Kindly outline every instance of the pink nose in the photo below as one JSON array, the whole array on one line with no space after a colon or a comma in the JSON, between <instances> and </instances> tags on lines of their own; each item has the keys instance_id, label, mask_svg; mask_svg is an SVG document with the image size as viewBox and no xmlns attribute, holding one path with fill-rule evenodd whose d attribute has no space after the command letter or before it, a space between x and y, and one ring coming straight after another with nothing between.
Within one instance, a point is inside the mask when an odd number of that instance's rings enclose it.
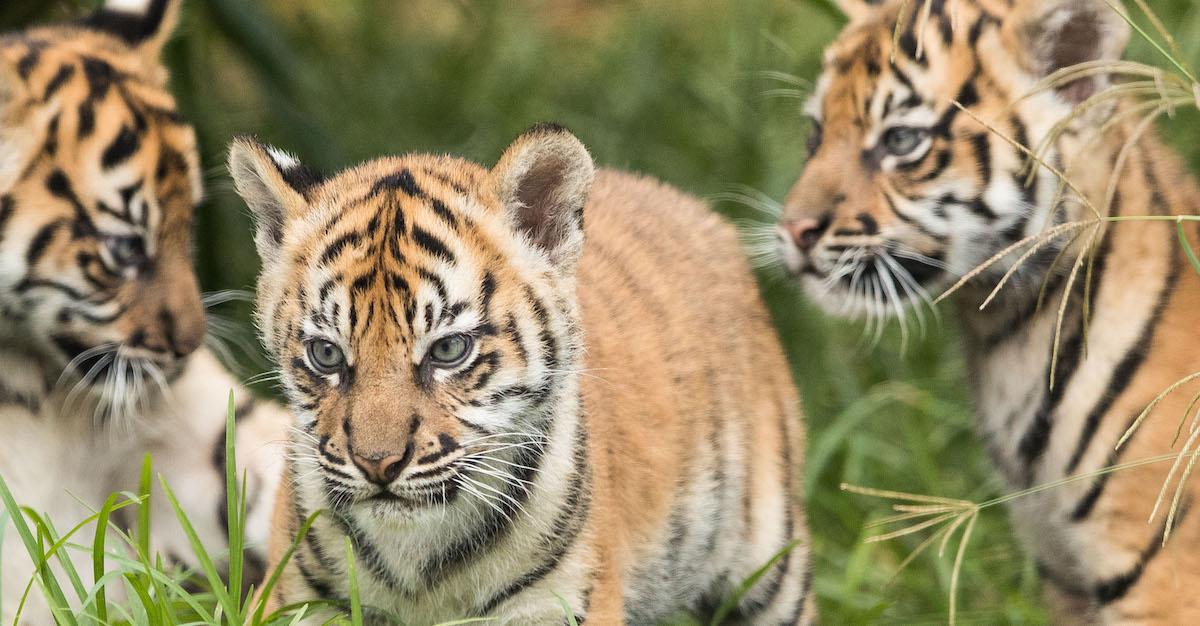
<instances>
[{"instance_id":1,"label":"pink nose","mask_svg":"<svg viewBox=\"0 0 1200 626\"><path fill-rule=\"evenodd\" d=\"M802 219L785 221L782 226L794 245L803 252L810 252L820 239L825 229L821 221L810 218L800 218Z\"/></svg>"},{"instance_id":2,"label":"pink nose","mask_svg":"<svg viewBox=\"0 0 1200 626\"><path fill-rule=\"evenodd\" d=\"M386 486L396 478L407 463L409 455L389 455L379 459L371 459L352 453L351 456L354 463L365 475L367 479L373 483Z\"/></svg>"}]
</instances>

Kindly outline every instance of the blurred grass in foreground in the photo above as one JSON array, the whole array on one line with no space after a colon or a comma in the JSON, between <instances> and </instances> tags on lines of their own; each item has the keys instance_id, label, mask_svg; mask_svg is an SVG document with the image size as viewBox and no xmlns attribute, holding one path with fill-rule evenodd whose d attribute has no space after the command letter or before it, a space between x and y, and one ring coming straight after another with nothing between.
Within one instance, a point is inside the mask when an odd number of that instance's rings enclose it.
<instances>
[{"instance_id":1,"label":"blurred grass in foreground","mask_svg":"<svg viewBox=\"0 0 1200 626\"><path fill-rule=\"evenodd\" d=\"M462 1L314 0L188 0L184 27L169 51L174 89L200 136L211 196L198 214L197 259L205 289L251 289L257 269L247 218L224 173L224 148L234 134L250 133L297 153L306 164L331 171L380 154L419 150L456 153L490 164L516 134L536 121L556 120L579 134L601 164L648 173L703 197L714 197L742 184L780 200L801 169L807 125L798 114L801 94L767 71L811 79L817 75L821 50L842 25L828 0L676 0L669 3L627 0ZM893 578L897 566L920 539L865 545L864 521L882 510L878 502L838 490L841 482L980 501L1000 494L999 485L972 431L963 360L954 345L954 323L949 318L902 354L895 336L873 348L863 343L857 326L830 322L804 303L797 291L764 272L763 286L804 395L810 435L805 495L817 561L816 590L824 623L944 623L951 563L927 553ZM1001 510L981 516L960 580L960 623L1044 623L1037 574L1020 553ZM1173 31L1190 60L1200 59L1200 7L1187 0L1159 0L1150 3ZM19 0L0 4L0 29L76 14L88 2ZM1183 111L1167 124L1169 140L1200 170L1200 117ZM248 354L255 351L246 305L230 306ZM737 220L763 221L760 214L733 202L715 202L717 210ZM1143 42L1135 41L1132 58L1158 62Z\"/></svg>"}]
</instances>

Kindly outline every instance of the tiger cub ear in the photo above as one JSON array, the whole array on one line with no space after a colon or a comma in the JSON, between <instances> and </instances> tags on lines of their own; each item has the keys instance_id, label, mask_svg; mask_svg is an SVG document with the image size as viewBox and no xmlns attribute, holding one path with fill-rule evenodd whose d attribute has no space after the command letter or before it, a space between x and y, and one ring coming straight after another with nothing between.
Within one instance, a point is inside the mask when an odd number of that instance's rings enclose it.
<instances>
[{"instance_id":1,"label":"tiger cub ear","mask_svg":"<svg viewBox=\"0 0 1200 626\"><path fill-rule=\"evenodd\" d=\"M84 19L83 23L90 28L110 34L124 41L149 61L158 62L162 51L175 29L178 23L182 0L105 0L104 4Z\"/></svg>"},{"instance_id":2,"label":"tiger cub ear","mask_svg":"<svg viewBox=\"0 0 1200 626\"><path fill-rule=\"evenodd\" d=\"M1115 7L1105 0L1017 0L1012 12L1005 18L1003 29L1010 46L1014 48L1026 69L1040 79L1048 76L1059 70L1081 63L1099 61L1116 61L1120 59L1129 40L1131 30L1118 1ZM1098 75L1067 83L1056 88L1059 95L1070 103L1078 104L1106 87L1110 81L1106 75Z\"/></svg>"},{"instance_id":3,"label":"tiger cub ear","mask_svg":"<svg viewBox=\"0 0 1200 626\"><path fill-rule=\"evenodd\" d=\"M320 177L300 163L296 158L281 150L264 144L251 137L238 137L231 143L228 165L238 193L250 208L255 224L255 243L263 262L274 260L283 241L286 225L292 220L306 213L308 206L307 194L320 183Z\"/></svg>"},{"instance_id":4,"label":"tiger cub ear","mask_svg":"<svg viewBox=\"0 0 1200 626\"><path fill-rule=\"evenodd\" d=\"M498 194L515 229L526 237L529 243L547 254L555 266L571 270L582 250L584 209L594 177L594 163L583 144L565 128L551 124L539 124L519 136L505 151L492 172Z\"/></svg>"}]
</instances>

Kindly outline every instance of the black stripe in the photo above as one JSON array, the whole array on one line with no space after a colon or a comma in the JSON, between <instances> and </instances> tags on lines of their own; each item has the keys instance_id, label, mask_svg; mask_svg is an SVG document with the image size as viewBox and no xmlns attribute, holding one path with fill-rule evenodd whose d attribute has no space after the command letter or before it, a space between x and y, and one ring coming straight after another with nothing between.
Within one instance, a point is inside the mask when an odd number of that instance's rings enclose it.
<instances>
[{"instance_id":1,"label":"black stripe","mask_svg":"<svg viewBox=\"0 0 1200 626\"><path fill-rule=\"evenodd\" d=\"M89 92L85 104L93 108L95 103L106 95L114 83L123 78L110 64L103 60L93 57L84 57L82 63L84 74L89 86Z\"/></svg>"},{"instance_id":2,"label":"black stripe","mask_svg":"<svg viewBox=\"0 0 1200 626\"><path fill-rule=\"evenodd\" d=\"M463 186L450 179L446 174L431 168L428 168L423 171L426 175L438 181L454 190L455 192L463 195L467 195L467 189Z\"/></svg>"},{"instance_id":3,"label":"black stripe","mask_svg":"<svg viewBox=\"0 0 1200 626\"><path fill-rule=\"evenodd\" d=\"M1064 472L1069 475L1074 473L1088 448L1097 430L1101 420L1130 383L1146 358L1159 322L1168 303L1179 274L1179 259L1171 258L1171 270L1158 296L1158 300L1150 316L1144 323L1137 342L1130 348L1111 373L1103 395L1087 416L1078 442Z\"/></svg>"},{"instance_id":4,"label":"black stripe","mask_svg":"<svg viewBox=\"0 0 1200 626\"><path fill-rule=\"evenodd\" d=\"M411 197L425 198L425 192L418 186L409 169L405 168L398 172L383 177L376 182L373 186L370 193L372 195L377 195L386 191L399 189Z\"/></svg>"},{"instance_id":5,"label":"black stripe","mask_svg":"<svg viewBox=\"0 0 1200 626\"><path fill-rule=\"evenodd\" d=\"M443 202L435 198L431 198L430 203L432 208L437 215L450 226L457 229L458 222L457 218Z\"/></svg>"},{"instance_id":6,"label":"black stripe","mask_svg":"<svg viewBox=\"0 0 1200 626\"><path fill-rule=\"evenodd\" d=\"M13 289L19 293L35 289L51 289L62 293L75 300L81 300L90 298L93 294L85 293L66 284L51 280L45 279L37 279L25 278L18 282ZM93 304L103 304L103 302L97 302L93 301Z\"/></svg>"},{"instance_id":7,"label":"black stripe","mask_svg":"<svg viewBox=\"0 0 1200 626\"><path fill-rule=\"evenodd\" d=\"M897 218L916 229L923 235L941 243L946 242L948 238L944 235L941 235L930 230L923 224L913 217L901 212L890 195L884 193L883 196L890 210Z\"/></svg>"},{"instance_id":8,"label":"black stripe","mask_svg":"<svg viewBox=\"0 0 1200 626\"><path fill-rule=\"evenodd\" d=\"M22 80L28 80L40 59L40 51L47 46L44 42L31 42L28 49L24 55L18 60L17 67L18 74Z\"/></svg>"},{"instance_id":9,"label":"black stripe","mask_svg":"<svg viewBox=\"0 0 1200 626\"><path fill-rule=\"evenodd\" d=\"M920 183L932 181L942 175L951 162L951 154L948 149L944 149L937 152L936 160L933 169L924 175L915 180ZM923 163L923 159L913 163L918 164Z\"/></svg>"},{"instance_id":10,"label":"black stripe","mask_svg":"<svg viewBox=\"0 0 1200 626\"><path fill-rule=\"evenodd\" d=\"M917 92L911 80L900 68L896 63L892 62L889 65L895 79L904 85L910 92L915 93Z\"/></svg>"},{"instance_id":11,"label":"black stripe","mask_svg":"<svg viewBox=\"0 0 1200 626\"><path fill-rule=\"evenodd\" d=\"M407 595L412 595L412 591L405 587L389 566L387 560L363 530L349 518L335 513L334 518L350 538L358 561L366 564L369 571L377 580L392 590L398 591Z\"/></svg>"},{"instance_id":12,"label":"black stripe","mask_svg":"<svg viewBox=\"0 0 1200 626\"><path fill-rule=\"evenodd\" d=\"M489 270L484 273L480 289L480 301L481 313L484 318L490 317L490 305L496 290L496 283L494 275Z\"/></svg>"},{"instance_id":13,"label":"black stripe","mask_svg":"<svg viewBox=\"0 0 1200 626\"><path fill-rule=\"evenodd\" d=\"M804 573L801 588L801 593L793 614L791 618L786 624L800 624L806 607L808 598L811 593L814 579L813 571L810 566Z\"/></svg>"},{"instance_id":14,"label":"black stripe","mask_svg":"<svg viewBox=\"0 0 1200 626\"><path fill-rule=\"evenodd\" d=\"M80 104L78 110L77 134L81 140L86 138L94 131L95 125L95 117L94 104L89 100Z\"/></svg>"},{"instance_id":15,"label":"black stripe","mask_svg":"<svg viewBox=\"0 0 1200 626\"><path fill-rule=\"evenodd\" d=\"M1053 424L1053 414L1066 389L1070 384L1083 349L1081 330L1077 330L1060 351L1058 365L1055 372L1057 379L1052 390L1045 394L1040 408L1019 444L1019 452L1023 461L1024 482L1026 486L1031 484L1036 470L1035 466L1048 444ZM1113 239L1109 236L1104 239L1096 255L1092 279L1094 284L1103 284ZM1036 308L1036 302L1032 302L1026 310L1028 317L1014 320L1006 326L1010 329L1004 333L1004 337L1011 336L1015 329L1024 326L1021 322L1031 318ZM1057 274L1053 289L1047 288L1047 293L1052 293L1066 279ZM1091 289L1091 304L1093 305L1099 289ZM1081 284L1076 283L1075 288L1080 291Z\"/></svg>"},{"instance_id":16,"label":"black stripe","mask_svg":"<svg viewBox=\"0 0 1200 626\"><path fill-rule=\"evenodd\" d=\"M139 149L142 140L136 130L124 125L114 140L105 150L102 155L101 164L104 169L109 169L125 162Z\"/></svg>"},{"instance_id":17,"label":"black stripe","mask_svg":"<svg viewBox=\"0 0 1200 626\"><path fill-rule=\"evenodd\" d=\"M990 185L992 174L992 158L989 134L986 132L980 132L971 137L972 148L976 159L981 177L980 188L985 189Z\"/></svg>"},{"instance_id":18,"label":"black stripe","mask_svg":"<svg viewBox=\"0 0 1200 626\"><path fill-rule=\"evenodd\" d=\"M541 544L548 546L546 558L536 567L526 572L482 604L476 614L485 615L504 602L538 582L555 569L573 546L587 522L590 505L590 473L587 457L587 432L581 416L573 441L574 452L574 467L565 502L560 507L548 533L541 538Z\"/></svg>"},{"instance_id":19,"label":"black stripe","mask_svg":"<svg viewBox=\"0 0 1200 626\"><path fill-rule=\"evenodd\" d=\"M71 204L75 214L75 219L72 225L72 236L76 238L94 236L97 232L94 223L72 188L71 182L63 171L56 169L47 177L46 188L51 194Z\"/></svg>"},{"instance_id":20,"label":"black stripe","mask_svg":"<svg viewBox=\"0 0 1200 626\"><path fill-rule=\"evenodd\" d=\"M949 138L951 134L951 128L961 109L951 103L930 130L933 135ZM970 108L979 102L979 96L973 82L979 74L977 68L972 76L964 83L955 99L959 103L965 108Z\"/></svg>"},{"instance_id":21,"label":"black stripe","mask_svg":"<svg viewBox=\"0 0 1200 626\"><path fill-rule=\"evenodd\" d=\"M449 249L445 243L436 236L430 233L419 226L414 224L412 227L412 236L415 243L431 255L452 264L456 262L455 256Z\"/></svg>"},{"instance_id":22,"label":"black stripe","mask_svg":"<svg viewBox=\"0 0 1200 626\"><path fill-rule=\"evenodd\" d=\"M10 194L0 195L0 243L4 238L4 232L8 223L15 211L15 201Z\"/></svg>"},{"instance_id":23,"label":"black stripe","mask_svg":"<svg viewBox=\"0 0 1200 626\"><path fill-rule=\"evenodd\" d=\"M1042 403L1019 442L1018 449L1022 475L1022 486L1028 486L1032 484L1038 464L1048 445L1053 428L1054 416L1059 403L1073 379L1082 351L1082 332L1078 329L1059 351L1055 374L1056 380L1053 387L1043 397Z\"/></svg>"},{"instance_id":24,"label":"black stripe","mask_svg":"<svg viewBox=\"0 0 1200 626\"><path fill-rule=\"evenodd\" d=\"M1162 539L1166 530L1166 520L1157 532L1152 535L1149 544L1143 551L1134 567L1127 572L1095 585L1094 595L1097 602L1102 605L1110 604L1123 598L1133 586L1137 584L1149 563L1160 551L1163 543ZM1174 521L1176 527L1182 523L1190 508L1190 498L1180 505L1177 516Z\"/></svg>"},{"instance_id":25,"label":"black stripe","mask_svg":"<svg viewBox=\"0 0 1200 626\"><path fill-rule=\"evenodd\" d=\"M356 245L361 241L362 235L361 233L354 231L342 235L329 244L325 249L319 259L318 264L326 264L338 257L345 248L349 246Z\"/></svg>"},{"instance_id":26,"label":"black stripe","mask_svg":"<svg viewBox=\"0 0 1200 626\"><path fill-rule=\"evenodd\" d=\"M318 578L311 572L307 568L301 558L301 553L297 552L295 555L298 569L306 585L316 593L318 599L328 599L337 597L337 595L330 585L323 580Z\"/></svg>"},{"instance_id":27,"label":"black stripe","mask_svg":"<svg viewBox=\"0 0 1200 626\"><path fill-rule=\"evenodd\" d=\"M440 553L428 558L421 566L421 575L425 582L425 587L433 588L455 571L475 560L506 537L511 530L512 520L529 496L528 490L521 486L533 480L541 465L545 451L544 446L530 441L530 445L520 448L512 461L521 467L513 474L515 480L511 482L506 490L507 497L503 498L498 511L488 507L480 523L466 536L459 539L443 549Z\"/></svg>"},{"instance_id":28,"label":"black stripe","mask_svg":"<svg viewBox=\"0 0 1200 626\"><path fill-rule=\"evenodd\" d=\"M39 229L31 240L26 252L26 262L30 269L37 264L46 251L56 233L65 223L61 220L56 220L43 226Z\"/></svg>"},{"instance_id":29,"label":"black stripe","mask_svg":"<svg viewBox=\"0 0 1200 626\"><path fill-rule=\"evenodd\" d=\"M299 163L292 163L285 166L272 158L274 164L282 179L294 190L306 199L310 197L312 190L321 184L324 180L324 175Z\"/></svg>"},{"instance_id":30,"label":"black stripe","mask_svg":"<svg viewBox=\"0 0 1200 626\"><path fill-rule=\"evenodd\" d=\"M439 297L443 305L449 302L449 298L446 286L443 280L439 276L424 268L417 267L416 271L419 277L433 286Z\"/></svg>"},{"instance_id":31,"label":"black stripe","mask_svg":"<svg viewBox=\"0 0 1200 626\"><path fill-rule=\"evenodd\" d=\"M49 101L66 83L73 75L76 69L74 65L62 64L55 74L48 82L43 95L43 101Z\"/></svg>"},{"instance_id":32,"label":"black stripe","mask_svg":"<svg viewBox=\"0 0 1200 626\"><path fill-rule=\"evenodd\" d=\"M1113 472L1105 472L1096 477L1088 490L1070 513L1070 520L1074 522L1080 522L1086 519L1091 513L1103 492ZM1122 452L1127 449L1130 442L1126 442L1126 445L1119 449L1115 449L1109 453L1103 468L1112 467L1118 462ZM1133 426L1133 419L1126 425L1126 430Z\"/></svg>"}]
</instances>

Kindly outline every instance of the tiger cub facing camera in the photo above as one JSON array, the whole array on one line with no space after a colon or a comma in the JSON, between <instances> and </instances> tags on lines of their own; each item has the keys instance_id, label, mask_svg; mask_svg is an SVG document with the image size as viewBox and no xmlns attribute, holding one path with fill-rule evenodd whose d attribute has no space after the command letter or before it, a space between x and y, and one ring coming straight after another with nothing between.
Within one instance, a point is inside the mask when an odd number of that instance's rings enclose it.
<instances>
[{"instance_id":1,"label":"tiger cub facing camera","mask_svg":"<svg viewBox=\"0 0 1200 626\"><path fill-rule=\"evenodd\" d=\"M264 266L259 280L258 317L262 337L282 367L285 392L298 420L287 479L278 499L270 557L277 564L308 514L326 508L289 562L271 601L275 607L313 599L346 598L349 537L363 603L415 624L485 615L512 624L565 623L564 601L593 624L650 624L679 610L716 606L753 572L783 554L737 607L742 620L757 624L801 624L813 618L806 527L798 496L803 426L788 367L732 228L693 199L644 177L595 169L589 154L573 134L544 124L520 135L491 170L454 157L421 155L380 158L323 180L282 152L244 138L233 143L229 163L238 189L257 219L256 241Z\"/></svg>"}]
</instances>

